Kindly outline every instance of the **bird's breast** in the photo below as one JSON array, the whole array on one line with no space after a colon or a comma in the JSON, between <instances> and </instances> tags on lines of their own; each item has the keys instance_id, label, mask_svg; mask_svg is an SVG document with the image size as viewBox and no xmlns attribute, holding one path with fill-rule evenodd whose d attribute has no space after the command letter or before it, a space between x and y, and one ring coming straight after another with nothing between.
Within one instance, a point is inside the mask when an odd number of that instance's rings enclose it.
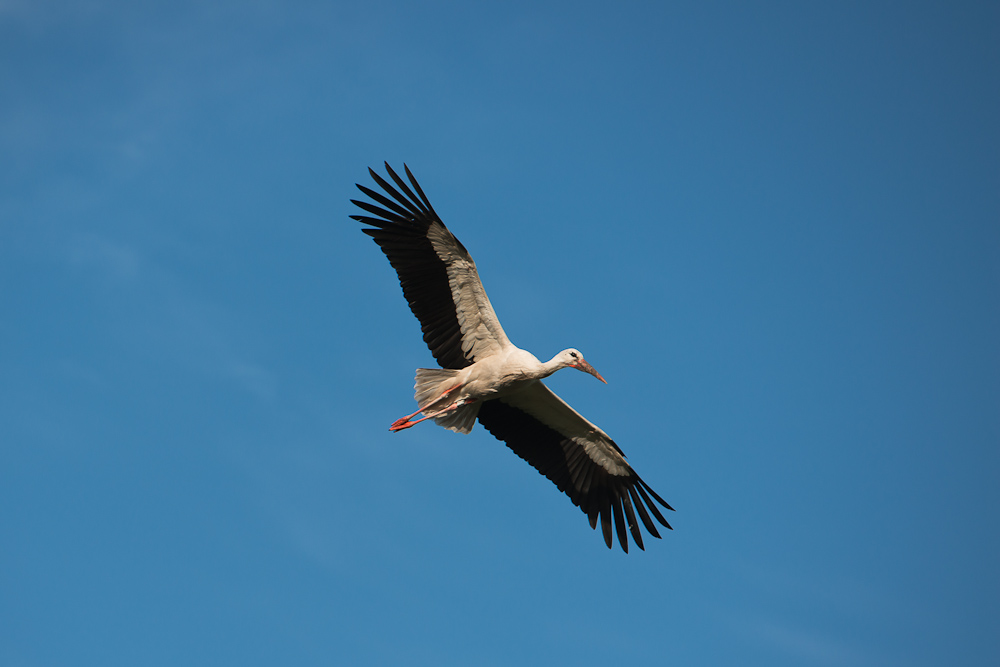
<instances>
[{"instance_id":1,"label":"bird's breast","mask_svg":"<svg viewBox=\"0 0 1000 667\"><path fill-rule=\"evenodd\" d=\"M535 380L528 370L518 365L498 363L492 359L492 363L486 361L475 364L469 368L469 379L465 386L465 395L471 398L487 400L493 398L519 390Z\"/></svg>"}]
</instances>

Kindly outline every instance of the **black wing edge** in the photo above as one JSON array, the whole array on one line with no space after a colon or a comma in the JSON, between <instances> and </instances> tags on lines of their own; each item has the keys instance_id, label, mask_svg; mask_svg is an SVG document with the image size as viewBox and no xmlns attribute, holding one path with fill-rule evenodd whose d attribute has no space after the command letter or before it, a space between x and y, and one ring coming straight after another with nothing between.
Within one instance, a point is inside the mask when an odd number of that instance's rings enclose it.
<instances>
[{"instance_id":1,"label":"black wing edge","mask_svg":"<svg viewBox=\"0 0 1000 667\"><path fill-rule=\"evenodd\" d=\"M632 470L628 476L611 475L588 456L582 448L530 415L498 400L483 401L478 417L479 422L496 438L505 442L510 449L551 481L587 515L592 529L600 521L604 540L610 550L613 545L613 527L623 552L628 553L628 532L642 551L644 546L637 516L650 534L657 539L661 537L648 512L667 529L673 529L657 507L656 502L668 510L674 510Z\"/></svg>"},{"instance_id":2,"label":"black wing edge","mask_svg":"<svg viewBox=\"0 0 1000 667\"><path fill-rule=\"evenodd\" d=\"M464 368L472 363L462 351L461 333L445 265L435 251L426 233L433 223L443 224L408 167L403 164L410 186L385 162L385 168L395 187L369 167L369 173L385 195L357 183L358 189L377 204L351 199L352 203L370 215L350 215L352 219L372 227L362 229L378 244L397 273L405 297L413 314L421 324L423 339L442 368L451 369ZM465 253L464 247L455 240Z\"/></svg>"}]
</instances>

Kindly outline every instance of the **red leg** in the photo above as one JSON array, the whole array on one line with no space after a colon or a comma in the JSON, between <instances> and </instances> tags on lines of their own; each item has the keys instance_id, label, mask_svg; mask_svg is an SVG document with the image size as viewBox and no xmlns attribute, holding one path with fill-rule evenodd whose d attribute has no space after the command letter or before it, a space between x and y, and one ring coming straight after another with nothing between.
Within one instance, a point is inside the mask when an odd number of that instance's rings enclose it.
<instances>
[{"instance_id":1,"label":"red leg","mask_svg":"<svg viewBox=\"0 0 1000 667\"><path fill-rule=\"evenodd\" d=\"M398 419L389 427L393 431L408 427L402 425L405 424L416 415L420 413L420 410L417 411L407 416ZM409 426L413 426L410 423Z\"/></svg>"},{"instance_id":2,"label":"red leg","mask_svg":"<svg viewBox=\"0 0 1000 667\"><path fill-rule=\"evenodd\" d=\"M389 430L394 432L408 428L427 419L438 415L449 410L460 407L454 404L453 405L417 420L410 422L412 418L422 411L418 410L407 416L399 418L390 426ZM443 392L439 398L432 402L432 404L438 402L463 386L458 384Z\"/></svg>"}]
</instances>

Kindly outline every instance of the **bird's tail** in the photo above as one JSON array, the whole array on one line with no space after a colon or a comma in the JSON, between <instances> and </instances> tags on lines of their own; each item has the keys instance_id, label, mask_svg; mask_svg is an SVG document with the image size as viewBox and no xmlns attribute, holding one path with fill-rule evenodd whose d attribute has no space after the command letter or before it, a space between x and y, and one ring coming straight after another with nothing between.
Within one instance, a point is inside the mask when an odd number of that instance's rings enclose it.
<instances>
[{"instance_id":1,"label":"bird's tail","mask_svg":"<svg viewBox=\"0 0 1000 667\"><path fill-rule=\"evenodd\" d=\"M456 377L462 370L448 369L430 369L422 368L416 370L415 389L415 399L421 412L425 414L446 408L455 398L441 396L456 385ZM468 433L473 429L481 402L476 401L452 410L433 418L438 425L459 433Z\"/></svg>"},{"instance_id":2,"label":"bird's tail","mask_svg":"<svg viewBox=\"0 0 1000 667\"><path fill-rule=\"evenodd\" d=\"M416 370L415 386L415 399L422 413L446 407L446 403L437 404L443 393L455 385L457 376L461 370L447 369L433 369L421 368Z\"/></svg>"}]
</instances>

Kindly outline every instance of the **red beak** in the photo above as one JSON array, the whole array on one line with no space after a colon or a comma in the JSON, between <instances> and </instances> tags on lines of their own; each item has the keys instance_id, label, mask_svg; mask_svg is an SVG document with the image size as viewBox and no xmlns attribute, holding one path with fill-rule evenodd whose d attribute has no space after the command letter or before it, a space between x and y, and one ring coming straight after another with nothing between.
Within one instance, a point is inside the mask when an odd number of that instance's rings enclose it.
<instances>
[{"instance_id":1,"label":"red beak","mask_svg":"<svg viewBox=\"0 0 1000 667\"><path fill-rule=\"evenodd\" d=\"M604 379L596 369L587 362L581 358L579 362L573 366L580 370L588 373L592 375L602 382L607 384L606 380Z\"/></svg>"}]
</instances>

